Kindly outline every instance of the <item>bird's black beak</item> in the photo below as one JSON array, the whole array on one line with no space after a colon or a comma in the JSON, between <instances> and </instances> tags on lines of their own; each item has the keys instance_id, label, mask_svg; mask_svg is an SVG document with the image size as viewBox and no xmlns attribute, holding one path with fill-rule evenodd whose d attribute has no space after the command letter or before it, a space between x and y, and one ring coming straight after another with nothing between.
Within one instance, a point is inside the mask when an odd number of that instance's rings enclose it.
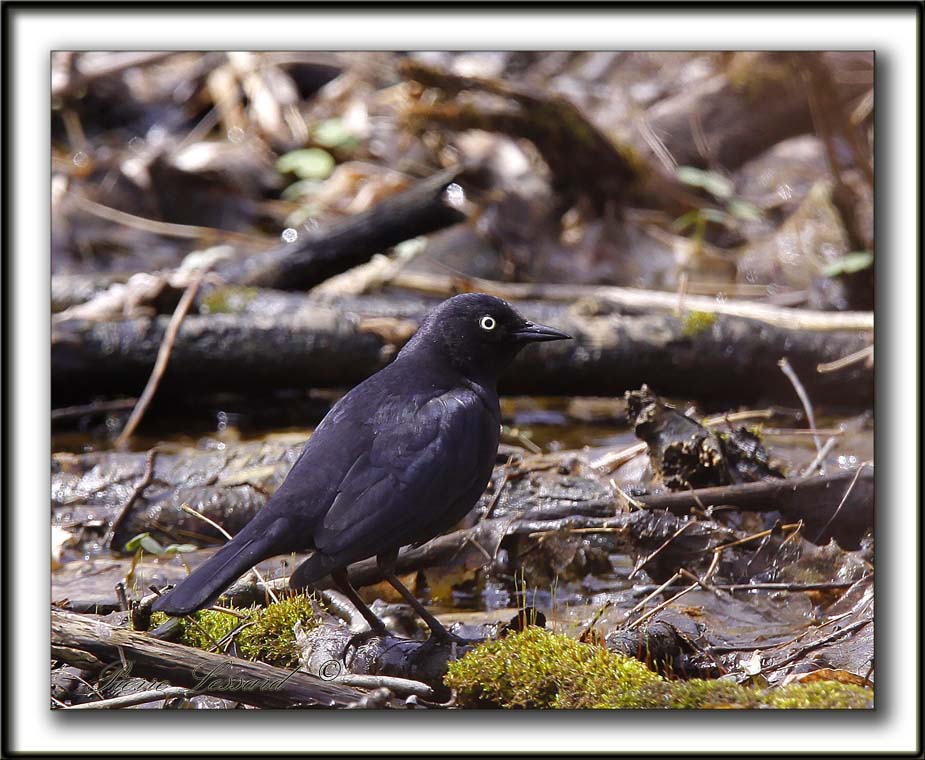
<instances>
[{"instance_id":1,"label":"bird's black beak","mask_svg":"<svg viewBox=\"0 0 925 760\"><path fill-rule=\"evenodd\" d=\"M527 342L541 342L568 339L572 337L564 333L551 327L527 321L522 327L512 334L518 341Z\"/></svg>"}]
</instances>

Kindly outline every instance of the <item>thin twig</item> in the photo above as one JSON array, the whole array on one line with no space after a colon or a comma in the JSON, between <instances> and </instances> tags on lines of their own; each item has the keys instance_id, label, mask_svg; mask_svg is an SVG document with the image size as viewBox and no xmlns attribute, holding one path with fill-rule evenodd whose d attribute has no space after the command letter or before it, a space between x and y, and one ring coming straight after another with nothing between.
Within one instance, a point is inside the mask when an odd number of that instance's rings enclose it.
<instances>
[{"instance_id":1,"label":"thin twig","mask_svg":"<svg viewBox=\"0 0 925 760\"><path fill-rule=\"evenodd\" d=\"M404 678L381 675L345 674L337 676L337 682L342 685L365 689L386 688L395 694L401 696L414 696L431 701L436 701L436 695L433 688L422 682Z\"/></svg>"},{"instance_id":2,"label":"thin twig","mask_svg":"<svg viewBox=\"0 0 925 760\"><path fill-rule=\"evenodd\" d=\"M223 527L203 514L193 509L185 503L181 505L181 509L188 514L205 522L210 525L222 534L227 540L231 541L232 537ZM255 565L252 569L261 584L262 583L267 593L275 604L280 600Z\"/></svg>"},{"instance_id":3,"label":"thin twig","mask_svg":"<svg viewBox=\"0 0 925 760\"><path fill-rule=\"evenodd\" d=\"M730 548L762 538L769 536L778 530L792 530L802 527L802 521L797 523L792 523L764 530L725 544L707 550L716 553L726 549Z\"/></svg>"},{"instance_id":4,"label":"thin twig","mask_svg":"<svg viewBox=\"0 0 925 760\"><path fill-rule=\"evenodd\" d=\"M700 580L692 584L647 612L626 626L628 630L636 627L687 594L700 586Z\"/></svg>"},{"instance_id":5,"label":"thin twig","mask_svg":"<svg viewBox=\"0 0 925 760\"><path fill-rule=\"evenodd\" d=\"M508 481L510 476L510 469L513 459L513 455L509 455L508 460L503 469L501 478L498 484L490 502L484 514L482 519L489 519L499 500L502 492Z\"/></svg>"},{"instance_id":6,"label":"thin twig","mask_svg":"<svg viewBox=\"0 0 925 760\"><path fill-rule=\"evenodd\" d=\"M145 469L142 476L112 522L103 539L103 545L109 543L111 549L111 542L134 504L141 496L146 488L152 483L154 475L156 458L159 452L156 446L147 451Z\"/></svg>"},{"instance_id":7,"label":"thin twig","mask_svg":"<svg viewBox=\"0 0 925 760\"><path fill-rule=\"evenodd\" d=\"M472 277L459 277L403 271L391 282L395 287L433 294L454 294L461 291L477 291L499 296L508 300L523 300L538 299L571 302L586 298L594 298L627 309L663 312L674 312L677 304L677 293L608 286L595 286L543 283L507 283ZM685 300L686 309L753 319L790 330L812 330L816 331L849 330L872 332L874 327L874 312L822 312L814 310L774 306L752 301L718 301L713 297L689 295Z\"/></svg>"},{"instance_id":8,"label":"thin twig","mask_svg":"<svg viewBox=\"0 0 925 760\"><path fill-rule=\"evenodd\" d=\"M689 580L698 584L701 588L714 594L719 596L719 587L712 585L707 581L697 577L697 576L685 568L680 568L678 572Z\"/></svg>"},{"instance_id":9,"label":"thin twig","mask_svg":"<svg viewBox=\"0 0 925 760\"><path fill-rule=\"evenodd\" d=\"M235 242L244 245L266 248L268 244L267 239L231 231L208 227L164 222L145 218L112 208L91 200L76 192L67 194L86 212L114 223L162 236L198 240L205 239L222 240L230 243Z\"/></svg>"},{"instance_id":10,"label":"thin twig","mask_svg":"<svg viewBox=\"0 0 925 760\"><path fill-rule=\"evenodd\" d=\"M133 410L124 428L115 442L115 448L122 450L142 419L155 393L165 371L175 342L184 318L192 305L197 292L203 280L205 272L200 272L189 284L183 294L169 322L160 346L154 367L145 388Z\"/></svg>"},{"instance_id":11,"label":"thin twig","mask_svg":"<svg viewBox=\"0 0 925 760\"><path fill-rule=\"evenodd\" d=\"M685 531L695 523L694 519L684 523L669 537L657 548L641 561L637 562L634 568L626 578L630 581L640 570L651 561Z\"/></svg>"},{"instance_id":12,"label":"thin twig","mask_svg":"<svg viewBox=\"0 0 925 760\"><path fill-rule=\"evenodd\" d=\"M779 670L799 660L812 651L823 647L839 639L849 635L866 626L874 621L872 619L866 619L857 622L842 629L838 630L827 636L819 640L807 645L789 657L778 663L770 663L762 669L762 673L769 672L772 670Z\"/></svg>"},{"instance_id":13,"label":"thin twig","mask_svg":"<svg viewBox=\"0 0 925 760\"><path fill-rule=\"evenodd\" d=\"M761 427L761 434L763 437L774 436L784 437L791 436L799 436L822 435L829 437L837 437L845 435L846 431L844 427L833 428L835 427L811 429L789 428L775 428Z\"/></svg>"},{"instance_id":14,"label":"thin twig","mask_svg":"<svg viewBox=\"0 0 925 760\"><path fill-rule=\"evenodd\" d=\"M837 443L837 438L833 436L828 438L826 442L818 452L817 455L811 464L802 471L801 477L806 477L812 474L817 468L821 466L825 459Z\"/></svg>"},{"instance_id":15,"label":"thin twig","mask_svg":"<svg viewBox=\"0 0 925 760\"><path fill-rule=\"evenodd\" d=\"M634 614L638 611L644 608L649 601L663 591L671 586L675 581L679 579L680 575L677 571L674 575L656 588L636 605L624 614L624 621L628 620L630 616Z\"/></svg>"},{"instance_id":16,"label":"thin twig","mask_svg":"<svg viewBox=\"0 0 925 760\"><path fill-rule=\"evenodd\" d=\"M871 366L874 359L874 345L871 345L831 362L817 364L816 369L818 373L825 373L834 372L865 360Z\"/></svg>"},{"instance_id":17,"label":"thin twig","mask_svg":"<svg viewBox=\"0 0 925 760\"><path fill-rule=\"evenodd\" d=\"M117 709L164 700L177 697L185 697L196 694L195 690L183 687L165 687L159 689L137 692L132 694L81 704L68 706L61 709L70 710L113 709Z\"/></svg>"},{"instance_id":18,"label":"thin twig","mask_svg":"<svg viewBox=\"0 0 925 760\"><path fill-rule=\"evenodd\" d=\"M67 407L62 407L51 410L51 421L56 421L89 415L115 411L121 411L133 408L138 400L134 398L128 398L105 401L99 401L87 404Z\"/></svg>"},{"instance_id":19,"label":"thin twig","mask_svg":"<svg viewBox=\"0 0 925 760\"><path fill-rule=\"evenodd\" d=\"M866 466L870 466L874 463L866 460L859 465L843 497L835 511L825 525L820 531L816 538L815 543L818 543L821 537L829 527L838 515L843 507L857 482L861 472Z\"/></svg>"},{"instance_id":20,"label":"thin twig","mask_svg":"<svg viewBox=\"0 0 925 760\"><path fill-rule=\"evenodd\" d=\"M786 357L779 359L778 365L790 381L794 388L805 410L810 428L816 429L816 423L812 405L804 387L800 381ZM817 452L821 452L822 444L820 437L815 434L813 437ZM823 461L820 466L823 475L827 474Z\"/></svg>"},{"instance_id":21,"label":"thin twig","mask_svg":"<svg viewBox=\"0 0 925 760\"><path fill-rule=\"evenodd\" d=\"M743 591L803 592L843 590L855 585L857 581L848 582L802 583L778 583L772 582L751 584L747 583L735 584L710 584L709 589L732 592ZM645 593L650 594L655 585L647 585L643 586L634 586L634 594ZM678 587L672 586L663 589L660 585L658 589L664 591L672 591ZM684 577L696 578L692 572Z\"/></svg>"}]
</instances>

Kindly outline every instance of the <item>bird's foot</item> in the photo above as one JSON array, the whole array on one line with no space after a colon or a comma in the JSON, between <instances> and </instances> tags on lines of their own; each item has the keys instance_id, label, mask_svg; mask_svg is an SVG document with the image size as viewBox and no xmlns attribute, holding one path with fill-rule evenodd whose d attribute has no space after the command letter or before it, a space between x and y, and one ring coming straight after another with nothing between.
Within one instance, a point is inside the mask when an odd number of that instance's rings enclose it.
<instances>
[{"instance_id":1,"label":"bird's foot","mask_svg":"<svg viewBox=\"0 0 925 760\"><path fill-rule=\"evenodd\" d=\"M370 629L353 634L347 641L341 653L341 659L345 664L347 661L347 657L351 650L358 650L366 644L375 639L383 639L388 636L388 632L384 628L380 629Z\"/></svg>"},{"instance_id":2,"label":"bird's foot","mask_svg":"<svg viewBox=\"0 0 925 760\"><path fill-rule=\"evenodd\" d=\"M439 630L432 630L431 634L425 643L434 645L447 646L454 644L458 646L470 646L481 642L478 640L466 639L445 629Z\"/></svg>"}]
</instances>

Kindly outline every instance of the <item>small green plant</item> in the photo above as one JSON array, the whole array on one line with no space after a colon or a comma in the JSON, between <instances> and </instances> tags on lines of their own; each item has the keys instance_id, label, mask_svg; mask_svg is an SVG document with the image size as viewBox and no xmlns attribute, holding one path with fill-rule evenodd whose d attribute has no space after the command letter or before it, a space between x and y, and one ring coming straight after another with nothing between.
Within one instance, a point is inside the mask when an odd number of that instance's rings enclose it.
<instances>
[{"instance_id":1,"label":"small green plant","mask_svg":"<svg viewBox=\"0 0 925 760\"><path fill-rule=\"evenodd\" d=\"M706 207L693 209L679 217L672 225L673 230L679 234L691 229L690 236L699 250L703 244L709 222L719 224L729 229L734 229L741 221L754 221L761 218L761 212L755 205L734 196L734 185L729 179L717 173L689 166L681 166L676 169L676 178L684 184L703 190L713 196L719 207Z\"/></svg>"},{"instance_id":2,"label":"small green plant","mask_svg":"<svg viewBox=\"0 0 925 760\"><path fill-rule=\"evenodd\" d=\"M163 547L150 533L146 532L137 535L130 539L123 547L124 551L133 553L132 563L125 577L125 585L130 588L134 585L135 575L138 566L142 559L145 552L164 558L197 550L197 546L190 544L170 544Z\"/></svg>"},{"instance_id":3,"label":"small green plant","mask_svg":"<svg viewBox=\"0 0 925 760\"><path fill-rule=\"evenodd\" d=\"M335 161L329 152L321 148L306 148L291 151L281 156L276 163L276 169L282 174L292 173L302 180L324 180L331 174L335 166Z\"/></svg>"}]
</instances>

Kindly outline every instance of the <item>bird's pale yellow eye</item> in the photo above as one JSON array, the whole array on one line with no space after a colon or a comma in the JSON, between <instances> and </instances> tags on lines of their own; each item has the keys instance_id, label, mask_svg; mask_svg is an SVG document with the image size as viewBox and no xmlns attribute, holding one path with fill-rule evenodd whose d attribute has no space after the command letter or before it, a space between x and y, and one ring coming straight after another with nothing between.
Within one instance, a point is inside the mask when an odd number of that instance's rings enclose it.
<instances>
[{"instance_id":1,"label":"bird's pale yellow eye","mask_svg":"<svg viewBox=\"0 0 925 760\"><path fill-rule=\"evenodd\" d=\"M492 317L487 315L480 318L479 323L480 327L484 330L489 331L493 330L496 326L496 320Z\"/></svg>"}]
</instances>

